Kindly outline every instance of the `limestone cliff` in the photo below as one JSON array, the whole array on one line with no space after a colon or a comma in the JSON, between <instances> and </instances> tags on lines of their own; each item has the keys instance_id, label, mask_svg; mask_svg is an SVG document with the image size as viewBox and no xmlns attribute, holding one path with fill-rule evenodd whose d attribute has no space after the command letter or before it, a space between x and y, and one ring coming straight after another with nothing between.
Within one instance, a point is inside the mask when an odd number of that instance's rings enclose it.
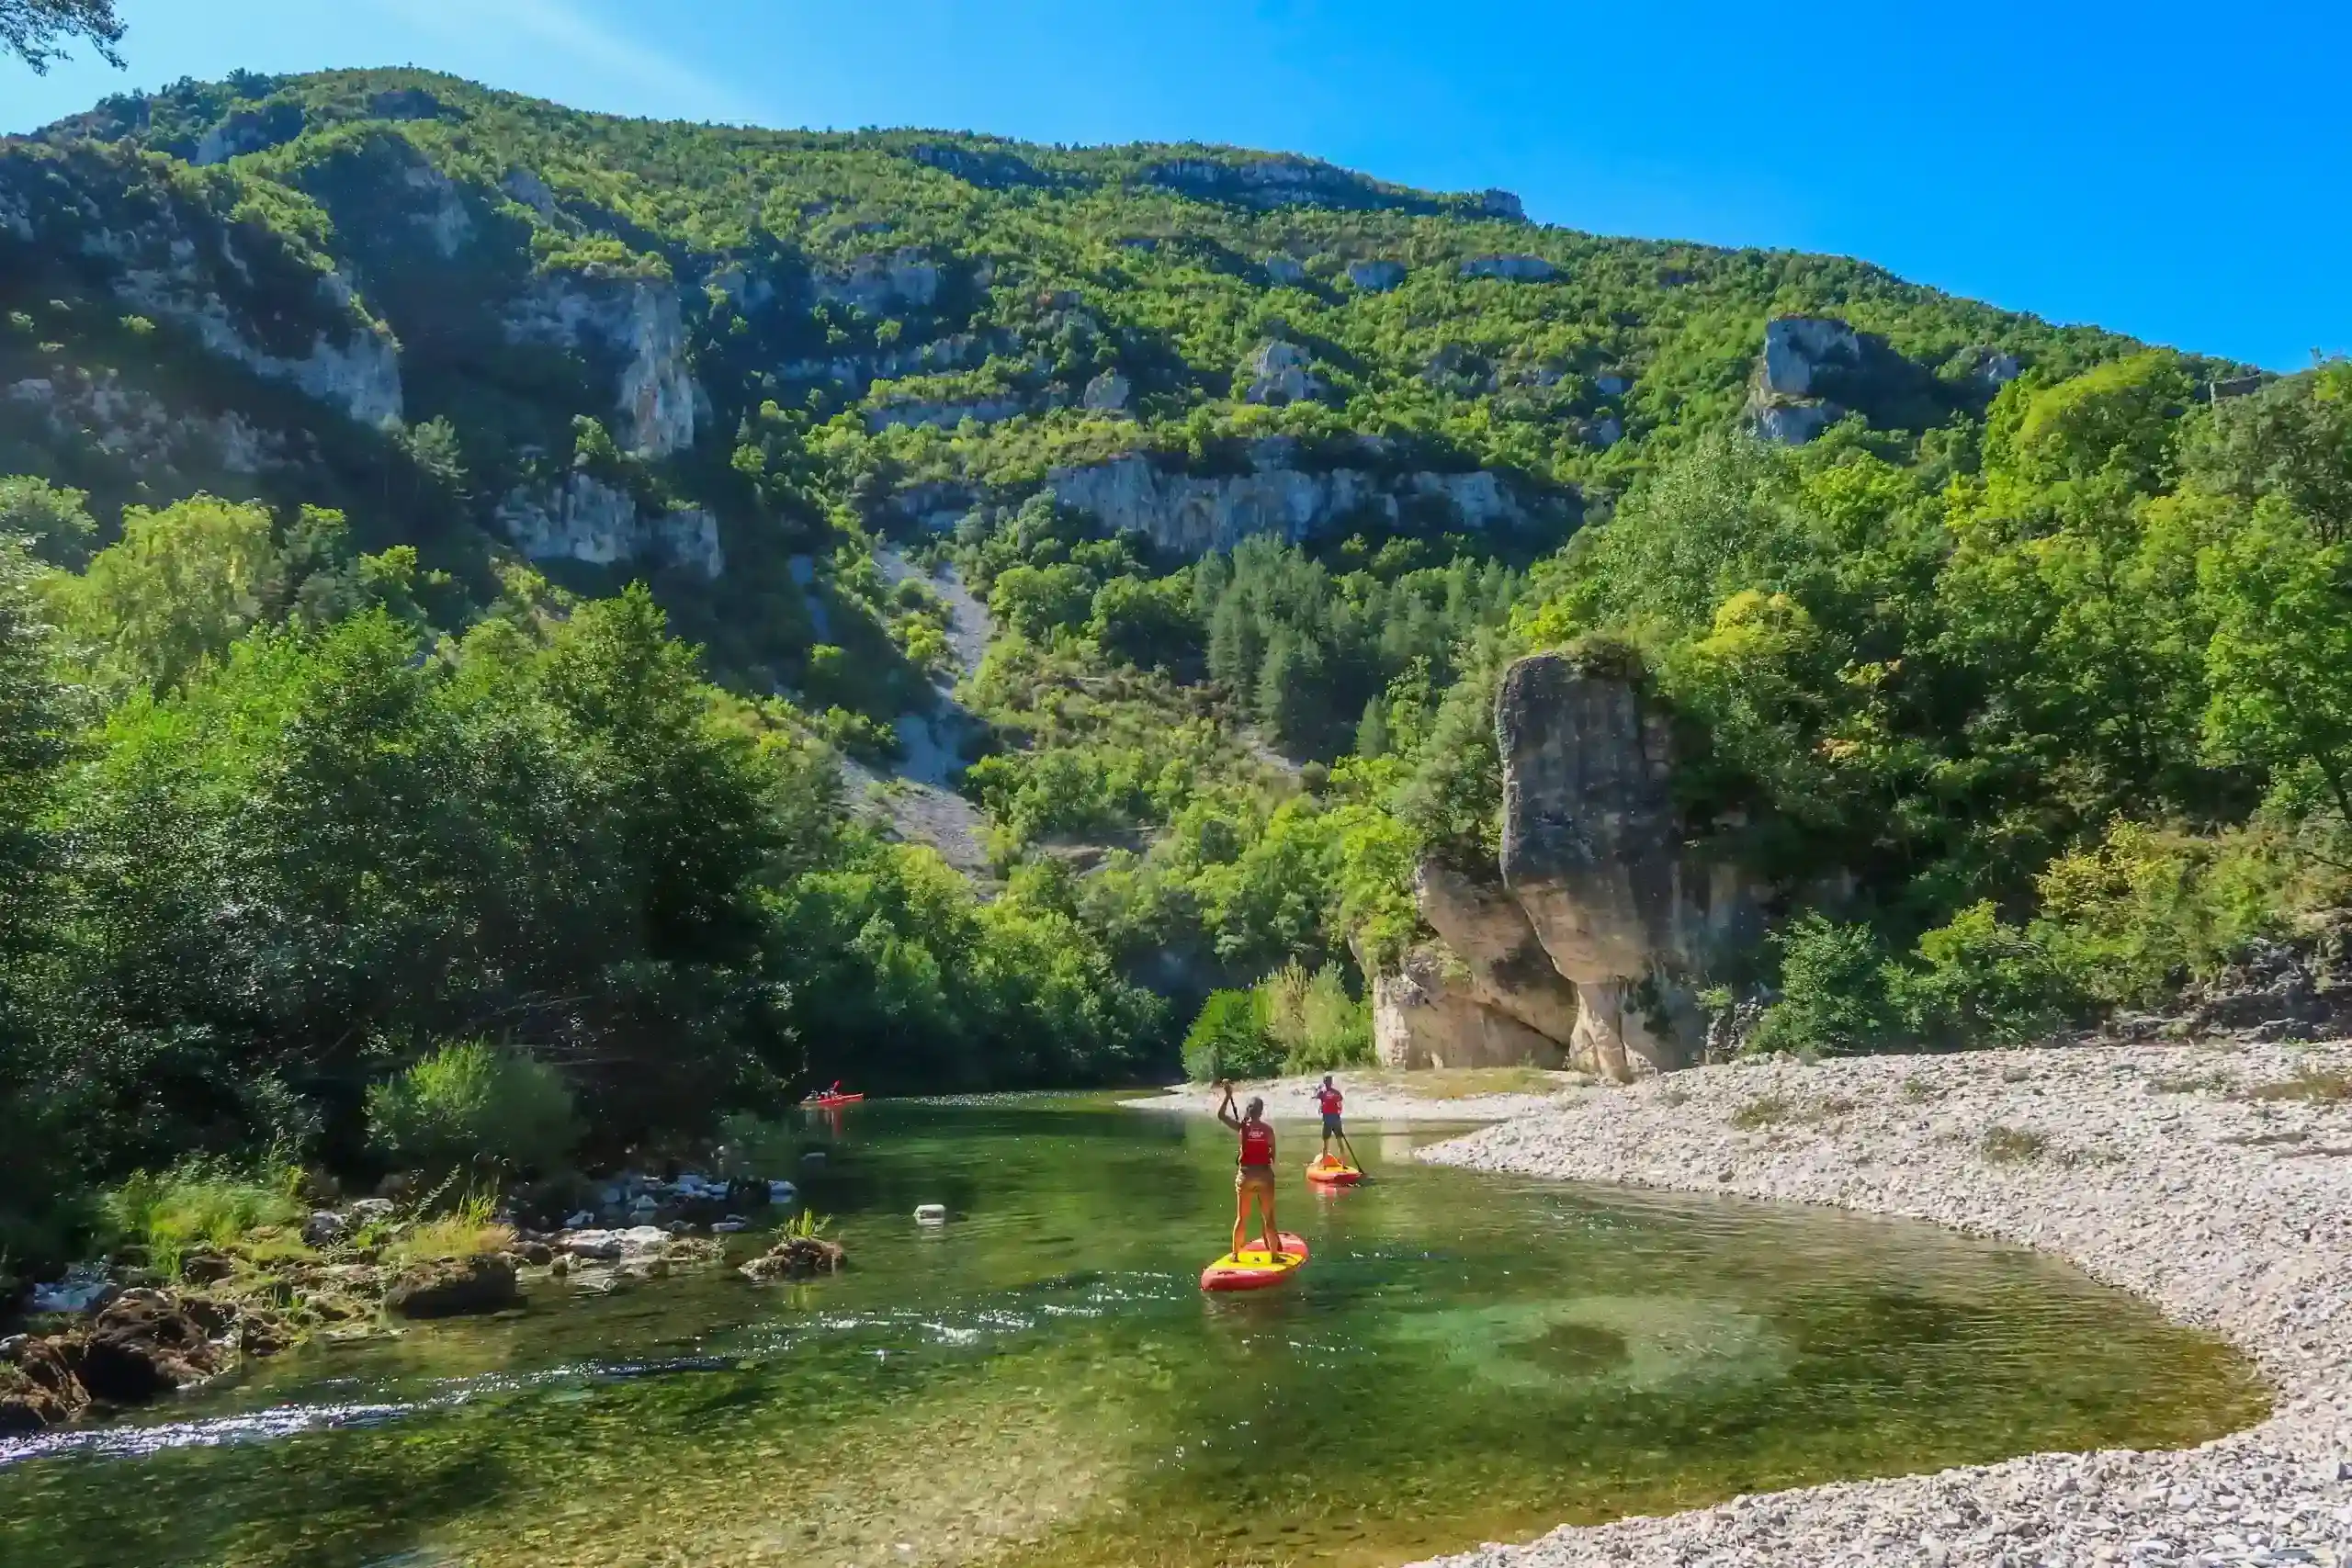
<instances>
[{"instance_id":1,"label":"limestone cliff","mask_svg":"<svg viewBox=\"0 0 2352 1568\"><path fill-rule=\"evenodd\" d=\"M1434 514L1448 526L1479 529L1519 526L1532 520L1529 506L1493 472L1385 474L1370 468L1343 468L1317 470L1298 467L1295 445L1282 437L1256 443L1247 473L1203 476L1165 469L1145 454L1051 470L1047 483L1064 504L1092 513L1107 529L1142 532L1165 549L1190 555L1230 548L1243 538L1266 533L1294 542L1318 536L1351 519L1369 517L1391 525L1414 513Z\"/></svg>"},{"instance_id":2,"label":"limestone cliff","mask_svg":"<svg viewBox=\"0 0 2352 1568\"><path fill-rule=\"evenodd\" d=\"M1375 1054L1384 1066L1403 1069L1476 1067L1527 1065L1554 1067L1565 1065L1568 1055L1560 1044L1477 998L1457 958L1442 947L1428 943L1408 952L1396 972L1376 976L1373 985Z\"/></svg>"},{"instance_id":3,"label":"limestone cliff","mask_svg":"<svg viewBox=\"0 0 2352 1568\"><path fill-rule=\"evenodd\" d=\"M640 280L614 280L576 276L543 278L511 306L503 324L507 342L585 351L618 367L612 383L616 442L633 457L665 458L694 445L704 398L689 366L680 299L674 285Z\"/></svg>"},{"instance_id":4,"label":"limestone cliff","mask_svg":"<svg viewBox=\"0 0 2352 1568\"><path fill-rule=\"evenodd\" d=\"M1376 1041L1400 1065L1517 1052L1513 1061L1566 1064L1620 1079L1694 1065L1705 1047L1705 1027L1693 987L1718 952L1759 935L1762 902L1735 867L1691 842L1671 795L1672 732L1626 673L1561 653L1519 660L1504 675L1495 713L1503 784L1503 829L1498 884L1430 861L1418 869L1414 888L1422 920L1443 942L1418 950L1374 987Z\"/></svg>"},{"instance_id":5,"label":"limestone cliff","mask_svg":"<svg viewBox=\"0 0 2352 1568\"><path fill-rule=\"evenodd\" d=\"M536 559L566 558L596 565L637 563L686 567L714 580L725 571L717 520L708 511L689 508L648 515L629 494L584 473L573 473L565 484L549 492L521 487L509 493L496 509L497 519L509 537L526 557Z\"/></svg>"}]
</instances>

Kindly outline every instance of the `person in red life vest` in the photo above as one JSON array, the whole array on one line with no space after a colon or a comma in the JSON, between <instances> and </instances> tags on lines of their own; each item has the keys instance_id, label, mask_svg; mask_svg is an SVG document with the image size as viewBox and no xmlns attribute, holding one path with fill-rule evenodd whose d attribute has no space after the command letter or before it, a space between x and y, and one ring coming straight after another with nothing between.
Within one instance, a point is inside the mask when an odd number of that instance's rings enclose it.
<instances>
[{"instance_id":1,"label":"person in red life vest","mask_svg":"<svg viewBox=\"0 0 2352 1568\"><path fill-rule=\"evenodd\" d=\"M1239 1152L1236 1180L1237 1206L1232 1235L1232 1253L1242 1252L1251 1203L1256 1203L1262 1224L1261 1240L1268 1255L1279 1254L1280 1248L1275 1215L1274 1131L1263 1116L1263 1100L1253 1097L1238 1115L1235 1113L1232 1085L1222 1082L1223 1099L1217 1113L1220 1121L1239 1134Z\"/></svg>"},{"instance_id":2,"label":"person in red life vest","mask_svg":"<svg viewBox=\"0 0 2352 1568\"><path fill-rule=\"evenodd\" d=\"M1331 1158L1333 1140L1338 1139L1345 1145L1341 1114L1343 1098L1331 1075L1326 1075L1315 1095L1321 1118L1322 1156L1327 1162Z\"/></svg>"}]
</instances>

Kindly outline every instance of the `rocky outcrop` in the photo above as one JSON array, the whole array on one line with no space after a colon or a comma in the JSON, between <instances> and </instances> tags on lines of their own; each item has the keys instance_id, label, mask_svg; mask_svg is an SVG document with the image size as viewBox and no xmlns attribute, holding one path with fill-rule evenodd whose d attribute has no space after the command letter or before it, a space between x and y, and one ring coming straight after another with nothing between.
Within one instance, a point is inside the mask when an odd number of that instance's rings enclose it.
<instances>
[{"instance_id":1,"label":"rocky outcrop","mask_svg":"<svg viewBox=\"0 0 2352 1568\"><path fill-rule=\"evenodd\" d=\"M522 1306L514 1262L502 1255L479 1255L422 1262L401 1272L385 1292L385 1308L401 1316L418 1319L484 1314Z\"/></svg>"},{"instance_id":2,"label":"rocky outcrop","mask_svg":"<svg viewBox=\"0 0 2352 1568\"><path fill-rule=\"evenodd\" d=\"M1526 220L1521 198L1514 193L1502 188L1489 188L1477 194L1476 209L1479 216L1508 221L1521 222Z\"/></svg>"},{"instance_id":3,"label":"rocky outcrop","mask_svg":"<svg viewBox=\"0 0 2352 1568\"><path fill-rule=\"evenodd\" d=\"M1140 175L1142 183L1193 197L1266 209L1288 205L1370 205L1376 201L1381 188L1364 176L1326 163L1292 155L1223 161L1201 156L1169 160L1147 167Z\"/></svg>"},{"instance_id":4,"label":"rocky outcrop","mask_svg":"<svg viewBox=\"0 0 2352 1568\"><path fill-rule=\"evenodd\" d=\"M321 315L337 319L337 328L315 328L307 350L298 355L257 343L233 320L228 304L199 268L194 240L162 229L135 236L103 230L84 238L85 254L127 263L110 283L120 301L151 317L175 322L191 333L207 351L239 364L265 378L290 383L316 400L340 409L356 422L378 426L399 423L404 403L396 346L384 328L356 309L351 286L336 273L318 275L315 306ZM222 241L222 254L233 265L243 265L231 242Z\"/></svg>"},{"instance_id":5,"label":"rocky outcrop","mask_svg":"<svg viewBox=\"0 0 2352 1568\"><path fill-rule=\"evenodd\" d=\"M1091 379L1083 390L1081 404L1087 410L1099 412L1121 412L1128 411L1133 388L1128 378L1113 370L1106 369Z\"/></svg>"},{"instance_id":6,"label":"rocky outcrop","mask_svg":"<svg viewBox=\"0 0 2352 1568\"><path fill-rule=\"evenodd\" d=\"M1230 548L1243 538L1268 533L1293 543L1318 536L1351 519L1373 518L1393 525L1416 509L1441 508L1454 525L1476 529L1521 526L1532 519L1528 506L1491 471L1390 475L1349 467L1312 472L1296 467L1295 444L1277 437L1256 445L1249 473L1201 477L1163 468L1147 455L1134 454L1097 464L1055 468L1046 481L1063 504L1092 513L1107 530L1143 532L1164 548L1190 556Z\"/></svg>"},{"instance_id":7,"label":"rocky outcrop","mask_svg":"<svg viewBox=\"0 0 2352 1568\"><path fill-rule=\"evenodd\" d=\"M68 367L52 377L25 378L6 388L5 400L12 411L40 420L48 439L62 444L85 443L146 478L168 483L214 470L250 477L292 465L288 439L282 434L257 426L234 409L212 415L174 411L154 395L123 381L119 371Z\"/></svg>"},{"instance_id":8,"label":"rocky outcrop","mask_svg":"<svg viewBox=\"0 0 2352 1568\"><path fill-rule=\"evenodd\" d=\"M876 432L898 426L936 426L953 429L967 419L981 424L1001 422L1022 413L1025 405L1020 398L1008 394L996 397L959 400L929 401L919 400L888 402L866 411L865 421L869 431Z\"/></svg>"},{"instance_id":9,"label":"rocky outcrop","mask_svg":"<svg viewBox=\"0 0 2352 1568\"><path fill-rule=\"evenodd\" d=\"M1673 760L1670 732L1659 716L1648 712L1631 676L1564 653L1519 660L1505 674L1496 710L1504 796L1502 876L1556 972L1577 987L1577 1015L1572 1053L1602 1067L1637 1073L1690 1066L1703 1050L1704 1024L1688 984L1720 947L1758 935L1761 906L1729 864L1709 862L1690 847L1669 788Z\"/></svg>"},{"instance_id":10,"label":"rocky outcrop","mask_svg":"<svg viewBox=\"0 0 2352 1568\"><path fill-rule=\"evenodd\" d=\"M1353 288L1369 292L1383 292L1395 288L1404 281L1408 270L1402 263L1390 260L1366 260L1351 263L1347 269L1347 276Z\"/></svg>"},{"instance_id":11,"label":"rocky outcrop","mask_svg":"<svg viewBox=\"0 0 2352 1568\"><path fill-rule=\"evenodd\" d=\"M844 273L819 275L810 280L816 301L845 304L873 315L886 314L895 306L928 308L935 302L944 279L943 269L919 250L909 247L888 255L870 254L857 259Z\"/></svg>"},{"instance_id":12,"label":"rocky outcrop","mask_svg":"<svg viewBox=\"0 0 2352 1568\"><path fill-rule=\"evenodd\" d=\"M1826 373L1860 368L1862 356L1861 338L1848 322L1835 318L1781 317L1768 321L1761 364L1761 385L1766 393L1798 398L1820 396Z\"/></svg>"},{"instance_id":13,"label":"rocky outcrop","mask_svg":"<svg viewBox=\"0 0 2352 1568\"><path fill-rule=\"evenodd\" d=\"M908 154L913 161L975 186L989 188L1006 188L1048 183L1036 168L1020 156L1001 151L970 149L942 143L924 143L914 146Z\"/></svg>"},{"instance_id":14,"label":"rocky outcrop","mask_svg":"<svg viewBox=\"0 0 2352 1568\"><path fill-rule=\"evenodd\" d=\"M1532 1065L1550 1068L1563 1065L1567 1054L1559 1043L1478 998L1466 971L1446 949L1426 944L1408 953L1396 972L1374 976L1373 988L1374 1053L1385 1066L1408 1070Z\"/></svg>"},{"instance_id":15,"label":"rocky outcrop","mask_svg":"<svg viewBox=\"0 0 2352 1568\"><path fill-rule=\"evenodd\" d=\"M1311 373L1311 356L1296 345L1283 341L1270 341L1260 345L1245 363L1241 379L1246 378L1241 400L1248 403L1277 406L1310 400L1325 391L1324 384Z\"/></svg>"},{"instance_id":16,"label":"rocky outcrop","mask_svg":"<svg viewBox=\"0 0 2352 1568\"><path fill-rule=\"evenodd\" d=\"M546 280L515 303L503 323L508 342L589 351L597 357L619 360L613 403L617 445L633 456L658 460L692 446L705 398L695 380L687 355L680 297L674 285L643 280L609 280L570 276Z\"/></svg>"},{"instance_id":17,"label":"rocky outcrop","mask_svg":"<svg viewBox=\"0 0 2352 1568\"><path fill-rule=\"evenodd\" d=\"M231 113L202 133L188 160L200 166L218 164L234 157L272 148L294 140L304 130L304 114L299 104L280 102L260 109L240 109Z\"/></svg>"},{"instance_id":18,"label":"rocky outcrop","mask_svg":"<svg viewBox=\"0 0 2352 1568\"><path fill-rule=\"evenodd\" d=\"M1498 254L1473 257L1460 264L1460 275L1465 278L1492 278L1520 282L1540 282L1551 280L1556 276L1556 268L1551 262L1540 256L1522 254Z\"/></svg>"},{"instance_id":19,"label":"rocky outcrop","mask_svg":"<svg viewBox=\"0 0 2352 1568\"><path fill-rule=\"evenodd\" d=\"M553 493L522 487L511 491L496 511L497 518L519 550L532 559L565 558L598 565L636 562L691 568L714 580L724 573L724 558L716 516L702 509L684 509L650 516L640 511L633 496L586 473L575 472Z\"/></svg>"},{"instance_id":20,"label":"rocky outcrop","mask_svg":"<svg viewBox=\"0 0 2352 1568\"><path fill-rule=\"evenodd\" d=\"M55 1335L17 1337L0 1358L0 1432L34 1430L73 1420L96 1404L124 1406L142 1404L217 1374L226 1367L245 1334L241 1310L198 1297L141 1288L119 1292L85 1323Z\"/></svg>"},{"instance_id":21,"label":"rocky outcrop","mask_svg":"<svg viewBox=\"0 0 2352 1568\"><path fill-rule=\"evenodd\" d=\"M1269 282L1278 286L1294 287L1304 284L1307 277L1306 269L1301 262L1288 254L1269 255L1262 260L1261 265Z\"/></svg>"},{"instance_id":22,"label":"rocky outcrop","mask_svg":"<svg viewBox=\"0 0 2352 1568\"><path fill-rule=\"evenodd\" d=\"M1484 1007L1509 1016L1547 1042L1554 1055L1570 1052L1576 1040L1578 1010L1577 990L1554 966L1524 909L1498 881L1471 876L1435 859L1425 859L1416 870L1413 891L1421 918L1464 965L1470 995ZM1622 1077L1623 1061L1575 1062L1574 1066Z\"/></svg>"}]
</instances>

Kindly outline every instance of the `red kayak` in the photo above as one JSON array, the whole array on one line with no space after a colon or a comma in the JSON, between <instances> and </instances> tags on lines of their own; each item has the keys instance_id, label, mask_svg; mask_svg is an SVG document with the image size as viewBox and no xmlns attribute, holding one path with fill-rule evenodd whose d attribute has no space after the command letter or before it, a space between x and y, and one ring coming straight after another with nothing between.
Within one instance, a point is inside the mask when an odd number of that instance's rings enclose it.
<instances>
[{"instance_id":1,"label":"red kayak","mask_svg":"<svg viewBox=\"0 0 2352 1568\"><path fill-rule=\"evenodd\" d=\"M1281 1283L1307 1260L1308 1247L1301 1236L1286 1232L1277 1234L1281 1251L1271 1256L1261 1248L1246 1247L1238 1254L1228 1254L1205 1267L1201 1277L1201 1288L1209 1292L1231 1292L1261 1289Z\"/></svg>"},{"instance_id":2,"label":"red kayak","mask_svg":"<svg viewBox=\"0 0 2352 1568\"><path fill-rule=\"evenodd\" d=\"M862 1092L835 1095L819 1095L807 1098L802 1103L808 1108L826 1109L862 1102L865 1097Z\"/></svg>"}]
</instances>

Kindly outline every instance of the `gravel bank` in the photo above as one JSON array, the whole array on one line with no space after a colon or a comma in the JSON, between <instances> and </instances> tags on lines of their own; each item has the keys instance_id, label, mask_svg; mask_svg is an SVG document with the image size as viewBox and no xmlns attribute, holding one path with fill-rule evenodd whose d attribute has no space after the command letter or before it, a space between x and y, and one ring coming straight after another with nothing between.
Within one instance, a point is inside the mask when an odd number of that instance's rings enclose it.
<instances>
[{"instance_id":1,"label":"gravel bank","mask_svg":"<svg viewBox=\"0 0 2352 1568\"><path fill-rule=\"evenodd\" d=\"M1417 1096L1406 1089L1344 1072L1334 1076L1344 1098L1345 1115L1350 1122L1495 1122L1539 1113L1558 1104L1555 1093L1492 1093L1447 1098ZM1272 1120L1312 1120L1317 1115L1314 1098L1320 1075L1236 1084L1236 1104L1245 1104L1251 1096L1263 1098ZM1214 1114L1221 1097L1215 1091L1191 1085L1180 1085L1156 1095L1120 1101L1126 1108L1206 1115ZM1569 1091L1592 1081L1578 1075L1555 1075L1559 1091Z\"/></svg>"},{"instance_id":2,"label":"gravel bank","mask_svg":"<svg viewBox=\"0 0 2352 1568\"><path fill-rule=\"evenodd\" d=\"M2188 1451L2041 1455L1917 1477L1847 1483L1749 1497L1688 1514L1561 1529L1528 1546L1494 1547L1438 1561L1450 1568L1742 1568L1746 1565L2066 1565L2352 1564L2352 1100L2342 1098L2352 1043L2323 1046L2128 1047L1746 1065L1683 1073L1632 1089L1580 1089L1521 1118L1420 1152L1420 1158L1468 1168L1810 1202L1922 1219L2063 1255L2098 1279L2144 1294L2177 1319L2219 1331L2257 1359L2278 1391L2275 1416L2255 1428Z\"/></svg>"}]
</instances>

